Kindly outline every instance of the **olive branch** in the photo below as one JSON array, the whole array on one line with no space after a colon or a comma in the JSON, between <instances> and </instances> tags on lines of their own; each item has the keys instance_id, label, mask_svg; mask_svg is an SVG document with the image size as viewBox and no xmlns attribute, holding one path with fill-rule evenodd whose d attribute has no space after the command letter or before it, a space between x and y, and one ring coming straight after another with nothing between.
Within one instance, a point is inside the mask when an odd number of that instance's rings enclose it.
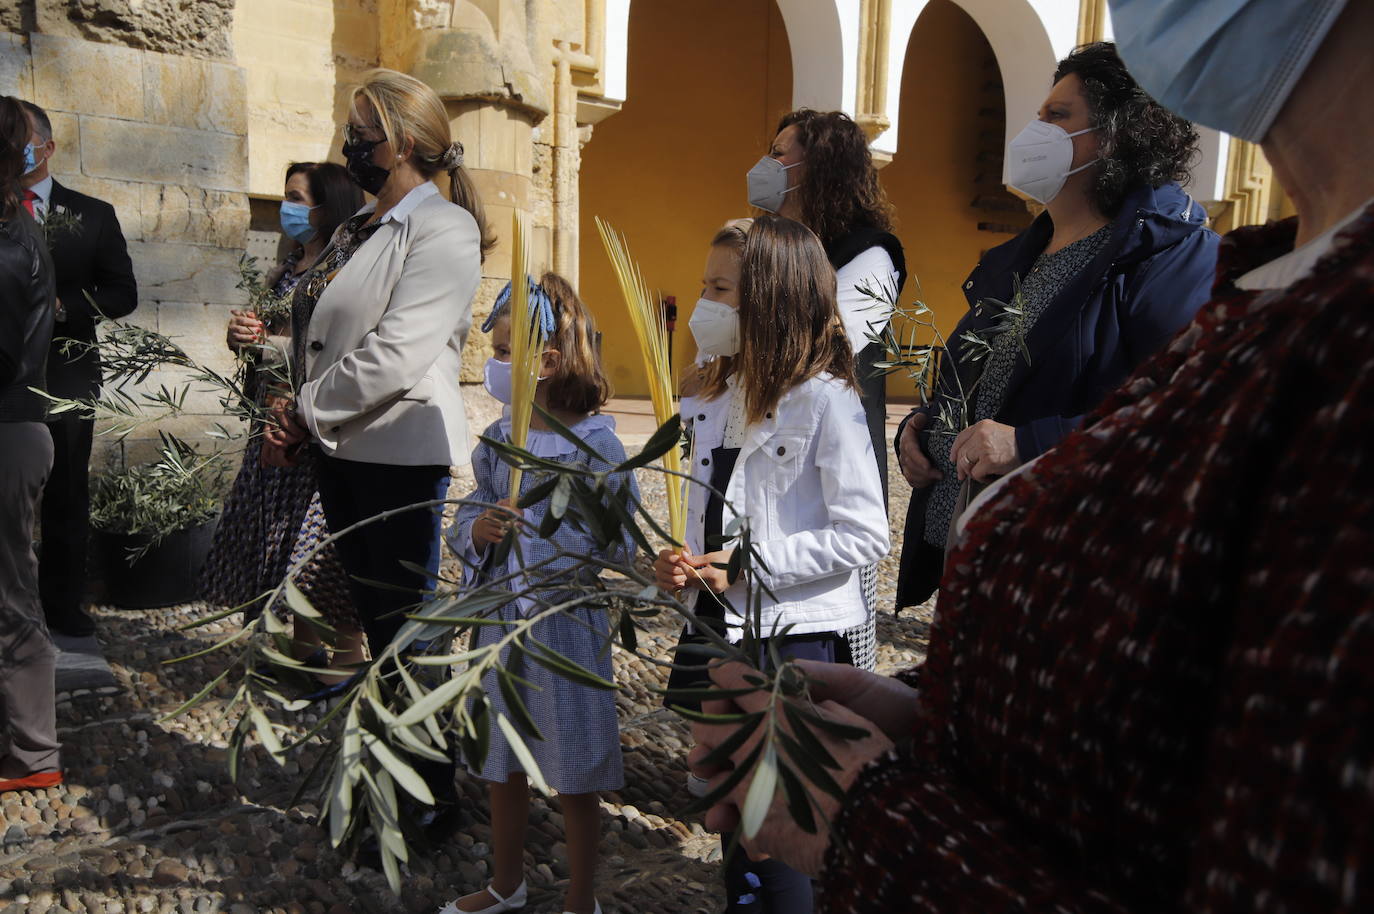
<instances>
[{"instance_id":1,"label":"olive branch","mask_svg":"<svg viewBox=\"0 0 1374 914\"><path fill-rule=\"evenodd\" d=\"M415 766L418 761L448 762L455 754L480 771L495 727L506 738L536 789L550 793L528 744L543 737L518 691L529 662L591 689L618 690L622 688L539 641L535 633L541 620L600 605L614 616L613 630L621 648L658 667L675 665L640 651L637 634L644 619L668 611L691 623L710 642L693 648L702 663L680 665L698 671L733 661L749 666L749 689L652 689L688 720L741 725L711 756L723 761L762 728L762 737L746 761L696 806L703 809L724 799L751 770L756 776L744 802L742 836L756 835L779 788L798 827L815 832L819 807L807 784L840 798L842 791L830 772L839 767L817 732L842 740L867 736L867 731L830 721L811 703L801 669L778 656L774 639L790 630L761 631L766 572L746 518L734 517L724 535L738 543L725 570L749 593L741 637L733 643L695 615L676 595L663 592L633 556L655 554L651 540L670 541L663 524L618 479L637 470L665 474L669 484L680 484L688 474L666 470L656 462L681 439L680 421L676 415L658 429L639 453L602 472L543 459L506 442L485 439L503 461L539 480L517 503L522 509L549 499L549 511L538 529L520 517L494 552L493 565L501 568L514 549L516 571L466 587L436 578L433 591L417 601L397 635L356 671L332 708L304 734L294 735L286 716L307 706L299 695L319 688L310 674L325 672L292 658L286 624L272 610L211 646L170 664L221 651L230 657L225 670L167 718L192 709L234 673L238 685L223 712L239 714L227 749L230 774L236 779L239 757L251 735L279 765L312 741L325 749L300 784L294 803L313 788L334 847L353 847L368 834L374 835L384 872L394 892L418 836L416 808L435 800ZM601 553L622 542L634 546L621 562L568 551L554 544L554 556L528 564L520 551L520 536L550 537L565 523L589 535ZM306 555L266 597L264 606L287 606L329 643L334 633L293 580ZM758 690L770 694L767 710L750 714L707 714L681 708L676 701L734 698ZM332 534L314 547L315 551L367 524L407 511L456 504L493 506L470 500L439 499L386 512ZM540 410L548 426L595 460L608 461L558 420ZM501 628L491 643L454 649L456 641L484 626ZM483 684L493 675L509 714L493 713ZM517 598L534 605L516 621L498 619L499 609ZM243 607L233 607L183 626L191 629L225 618ZM539 571L567 559L576 564L543 581Z\"/></svg>"},{"instance_id":2,"label":"olive branch","mask_svg":"<svg viewBox=\"0 0 1374 914\"><path fill-rule=\"evenodd\" d=\"M875 372L885 375L904 370L914 384L922 406L928 405L935 396L936 387L944 387L939 407L938 426L929 433L953 438L970 425L976 401L975 395L983 377L982 365L967 381L956 365L947 372L941 372L942 355L952 353L947 340L936 324L933 311L919 298L906 308L899 304L896 282L891 279L861 282L856 288L862 295L889 309L893 317L879 333L868 332L868 340L883 347L886 358L874 364ZM1013 294L1009 303L988 297L980 300L974 305L974 314L981 317L985 311L992 315L992 325L981 331L966 330L959 335L960 347L955 357L959 365L985 363L999 337L1009 334L1028 364L1032 360L1025 339L1028 328L1020 278L1013 275ZM893 328L899 316L905 325L901 334ZM945 376L953 379L953 386L942 383Z\"/></svg>"}]
</instances>

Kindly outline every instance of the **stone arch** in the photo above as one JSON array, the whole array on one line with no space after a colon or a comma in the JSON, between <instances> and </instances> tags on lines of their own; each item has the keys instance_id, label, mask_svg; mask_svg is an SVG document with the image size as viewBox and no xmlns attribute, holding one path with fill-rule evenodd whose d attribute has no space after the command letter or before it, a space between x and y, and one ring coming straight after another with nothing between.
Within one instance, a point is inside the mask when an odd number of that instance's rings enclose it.
<instances>
[{"instance_id":1,"label":"stone arch","mask_svg":"<svg viewBox=\"0 0 1374 914\"><path fill-rule=\"evenodd\" d=\"M860 0L775 0L786 27L793 63L793 106L853 112L857 89L858 28ZM632 0L605 0L605 40L602 66L603 96L607 101L623 102L628 98L629 26Z\"/></svg>"},{"instance_id":2,"label":"stone arch","mask_svg":"<svg viewBox=\"0 0 1374 914\"><path fill-rule=\"evenodd\" d=\"M789 29L778 0L604 0L606 15L602 51L602 90L613 115L597 120L580 157L580 293L599 322L604 366L619 396L647 394L637 347L593 219L599 215L625 235L650 287L675 298L678 313L673 346L676 366L690 360L695 352L686 324L701 287L701 269L709 240L724 220L748 214L745 174L767 149L779 117L794 104L794 83Z\"/></svg>"},{"instance_id":3,"label":"stone arch","mask_svg":"<svg viewBox=\"0 0 1374 914\"><path fill-rule=\"evenodd\" d=\"M860 0L776 0L787 30L793 64L793 106L823 110L841 110L853 115L856 102L859 44Z\"/></svg>"},{"instance_id":4,"label":"stone arch","mask_svg":"<svg viewBox=\"0 0 1374 914\"><path fill-rule=\"evenodd\" d=\"M604 48L602 66L603 97L608 101L621 102L626 101L629 58L629 25L631 0L605 0Z\"/></svg>"},{"instance_id":5,"label":"stone arch","mask_svg":"<svg viewBox=\"0 0 1374 914\"><path fill-rule=\"evenodd\" d=\"M1006 141L1010 140L1036 112L1047 91L1057 61L1071 50L1077 38L1077 5L1047 0L954 0L983 31L996 56L1004 85L1006 112ZM928 0L915 0L910 3L894 5L891 31L889 35L888 108L891 126L875 140L874 145L879 152L896 153L901 101L900 96L905 57L911 33Z\"/></svg>"}]
</instances>

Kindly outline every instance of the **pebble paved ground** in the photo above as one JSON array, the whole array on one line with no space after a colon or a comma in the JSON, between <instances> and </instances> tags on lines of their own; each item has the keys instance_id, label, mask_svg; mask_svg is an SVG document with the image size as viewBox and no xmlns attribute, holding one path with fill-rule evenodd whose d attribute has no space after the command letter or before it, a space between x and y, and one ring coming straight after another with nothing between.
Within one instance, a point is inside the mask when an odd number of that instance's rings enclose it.
<instances>
[{"instance_id":1,"label":"pebble paved ground","mask_svg":"<svg viewBox=\"0 0 1374 914\"><path fill-rule=\"evenodd\" d=\"M238 786L231 784L224 763L229 724L218 716L229 690L176 720L157 722L216 674L224 662L213 656L167 667L163 661L190 653L237 627L237 617L187 633L176 629L204 609L196 606L152 611L95 610L100 639L121 688L117 694L60 695L59 720L68 783L59 788L0 797L0 911L107 914L187 914L271 912L275 914L432 911L452 896L474 890L486 882L489 827L479 784L460 775L466 802L457 832L434 853L412 861L402 896L391 895L381 874L344 859L330 848L311 804L289 805L302 767L313 761L313 749L280 770L259 748L246 752ZM646 687L661 684L663 673L616 648L627 786L604 797L605 828L600 853L600 895L605 912L713 912L720 909L715 879L717 844L696 819L678 814L689 802L683 784L688 728L660 707ZM909 490L893 472L894 553L883 565L885 611L879 616L880 672L907 667L924 657L930 607L893 616L890 610L902 516ZM561 818L554 804L536 800L527 862L532 912L558 912L567 870ZM666 619L652 622L640 642L658 656L669 654L679 625Z\"/></svg>"}]
</instances>

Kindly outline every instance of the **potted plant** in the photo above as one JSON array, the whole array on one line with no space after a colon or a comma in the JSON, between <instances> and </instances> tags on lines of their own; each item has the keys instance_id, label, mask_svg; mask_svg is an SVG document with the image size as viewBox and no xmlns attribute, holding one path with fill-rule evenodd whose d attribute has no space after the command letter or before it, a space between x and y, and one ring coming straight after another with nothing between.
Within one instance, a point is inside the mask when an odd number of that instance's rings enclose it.
<instances>
[{"instance_id":1,"label":"potted plant","mask_svg":"<svg viewBox=\"0 0 1374 914\"><path fill-rule=\"evenodd\" d=\"M162 433L158 460L95 477L92 489L91 516L94 549L108 602L127 609L161 607L190 602L196 598L197 581L213 538L221 502L224 462L221 454L204 455L172 435Z\"/></svg>"}]
</instances>

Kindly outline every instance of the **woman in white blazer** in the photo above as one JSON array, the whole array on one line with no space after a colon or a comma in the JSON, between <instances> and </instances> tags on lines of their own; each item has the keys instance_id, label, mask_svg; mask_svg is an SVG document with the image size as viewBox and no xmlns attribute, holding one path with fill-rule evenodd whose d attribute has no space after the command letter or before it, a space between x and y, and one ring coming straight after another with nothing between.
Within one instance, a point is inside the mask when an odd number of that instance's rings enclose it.
<instances>
[{"instance_id":1,"label":"woman in white blazer","mask_svg":"<svg viewBox=\"0 0 1374 914\"><path fill-rule=\"evenodd\" d=\"M278 410L282 427L268 435L263 459L289 461L293 450L307 445L318 453L320 499L331 531L339 532L382 512L447 496L450 466L468 463L469 445L459 382L460 362L484 255L494 243L472 185L462 166L463 147L452 140L443 103L430 88L408 75L375 69L354 92L343 149L350 175L376 199L343 224L300 285L293 304L292 373L296 390L294 406ZM441 512L416 509L343 535L337 545L374 657L388 644L403 622L403 609L417 602L430 582L403 562L438 573ZM446 172L453 202L446 200L432 180ZM406 592L364 584L362 580L406 588Z\"/></svg>"}]
</instances>

